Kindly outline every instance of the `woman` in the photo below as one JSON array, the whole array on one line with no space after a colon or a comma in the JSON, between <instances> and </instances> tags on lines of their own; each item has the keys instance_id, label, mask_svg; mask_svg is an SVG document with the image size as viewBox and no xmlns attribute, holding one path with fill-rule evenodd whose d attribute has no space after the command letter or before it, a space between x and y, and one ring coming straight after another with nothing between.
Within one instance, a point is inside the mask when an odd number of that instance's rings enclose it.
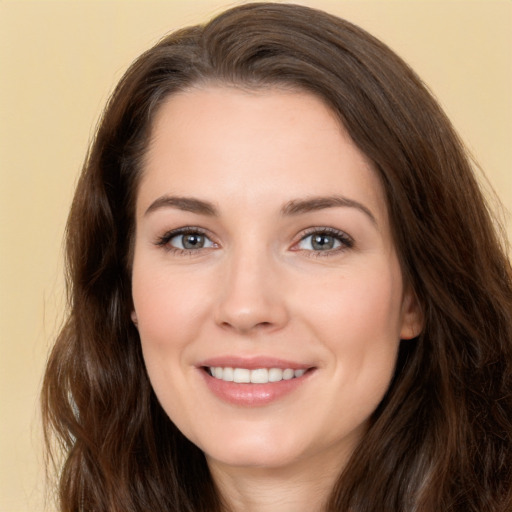
<instances>
[{"instance_id":1,"label":"woman","mask_svg":"<svg viewBox=\"0 0 512 512\"><path fill-rule=\"evenodd\" d=\"M143 55L127 71L108 104L77 188L67 229L70 313L50 358L43 388L43 410L49 443L54 433L66 452L58 488L61 510L158 511L272 510L289 511L506 511L512 506L511 395L512 289L510 267L463 149L451 125L416 75L382 43L345 21L305 7L281 4L250 4L227 11L204 26L187 28L167 37Z\"/></svg>"}]
</instances>

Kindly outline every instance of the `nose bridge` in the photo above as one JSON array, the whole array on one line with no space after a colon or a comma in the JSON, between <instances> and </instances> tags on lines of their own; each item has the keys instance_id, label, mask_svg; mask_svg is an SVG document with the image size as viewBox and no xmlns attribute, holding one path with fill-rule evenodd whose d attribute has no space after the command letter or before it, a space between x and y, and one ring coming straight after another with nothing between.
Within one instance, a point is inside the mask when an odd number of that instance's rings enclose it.
<instances>
[{"instance_id":1,"label":"nose bridge","mask_svg":"<svg viewBox=\"0 0 512 512\"><path fill-rule=\"evenodd\" d=\"M265 327L266 329L282 327L286 321L287 317L284 292L279 285L279 274L278 263L271 250L261 245L255 244L242 244L231 250L224 263L226 266L219 292L217 310L217 323L225 327L229 327L238 331L245 332Z\"/></svg>"}]
</instances>

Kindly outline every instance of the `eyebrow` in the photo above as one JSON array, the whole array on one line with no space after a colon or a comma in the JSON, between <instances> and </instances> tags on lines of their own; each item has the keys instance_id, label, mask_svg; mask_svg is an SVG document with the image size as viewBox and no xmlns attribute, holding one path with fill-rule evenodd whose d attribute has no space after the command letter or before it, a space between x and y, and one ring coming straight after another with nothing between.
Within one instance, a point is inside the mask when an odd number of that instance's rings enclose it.
<instances>
[{"instance_id":1,"label":"eyebrow","mask_svg":"<svg viewBox=\"0 0 512 512\"><path fill-rule=\"evenodd\" d=\"M361 211L371 220L373 224L378 225L375 217L369 208L359 202L340 195L333 195L331 196L323 196L292 200L285 204L281 211L282 215L289 216L297 215L329 208L340 207L348 207L355 208Z\"/></svg>"},{"instance_id":2,"label":"eyebrow","mask_svg":"<svg viewBox=\"0 0 512 512\"><path fill-rule=\"evenodd\" d=\"M286 216L293 216L335 207L349 207L358 209L362 212L377 226L376 219L372 212L365 206L357 201L338 195L331 196L326 196L310 197L302 199L295 199L288 202L281 208L281 215ZM173 208L194 213L210 216L218 216L218 209L210 202L190 197L185 197L164 195L156 199L147 209L144 215L147 215L159 209L166 208Z\"/></svg>"},{"instance_id":3,"label":"eyebrow","mask_svg":"<svg viewBox=\"0 0 512 512\"><path fill-rule=\"evenodd\" d=\"M162 208L173 208L194 213L210 216L218 216L217 210L212 203L194 198L186 197L181 197L164 195L155 200L147 209L144 215L148 215L150 213Z\"/></svg>"}]
</instances>

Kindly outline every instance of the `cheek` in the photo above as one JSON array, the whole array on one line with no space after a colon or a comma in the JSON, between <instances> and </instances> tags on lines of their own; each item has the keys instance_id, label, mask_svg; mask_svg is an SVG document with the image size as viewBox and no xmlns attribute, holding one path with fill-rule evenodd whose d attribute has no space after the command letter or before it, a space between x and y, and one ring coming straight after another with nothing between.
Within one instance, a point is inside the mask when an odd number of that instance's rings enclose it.
<instances>
[{"instance_id":1,"label":"cheek","mask_svg":"<svg viewBox=\"0 0 512 512\"><path fill-rule=\"evenodd\" d=\"M192 286L190 280L175 273L162 271L156 272L154 263L145 264L140 261L140 266L134 265L132 280L132 293L134 306L145 364L153 388L163 408L173 420L178 419L183 415L186 406L180 397L187 396L188 389L184 388L189 373L193 368L187 364L189 349L194 339L198 338L201 328L200 318L203 314L199 308L205 303L197 299L203 295L198 285Z\"/></svg>"},{"instance_id":2,"label":"cheek","mask_svg":"<svg viewBox=\"0 0 512 512\"><path fill-rule=\"evenodd\" d=\"M323 282L317 282L316 286L304 285L301 294L301 307L313 325L330 333L329 339L348 340L361 335L364 339L364 345L386 338L395 340L399 338L401 321L402 283L399 269L387 266L383 266L372 269L369 265L365 271L355 272L335 277L331 276Z\"/></svg>"},{"instance_id":3,"label":"cheek","mask_svg":"<svg viewBox=\"0 0 512 512\"><path fill-rule=\"evenodd\" d=\"M161 344L170 348L181 341L186 343L189 339L194 337L201 324L200 319L204 312L208 295L205 290L204 282L197 279L187 279L185 275L174 272L155 272L150 270L156 266L142 263L138 267L134 266L132 281L132 294L139 330L143 345L147 343L156 344ZM205 300L198 300L201 296Z\"/></svg>"},{"instance_id":4,"label":"cheek","mask_svg":"<svg viewBox=\"0 0 512 512\"><path fill-rule=\"evenodd\" d=\"M338 392L344 395L343 403L350 403L354 409L363 408L365 413L370 414L380 401L389 386L395 367L400 338L402 287L401 275L398 268L384 266L372 271L357 273L326 281L322 288L309 289L302 306L308 329L314 333L314 338L322 341L324 347L330 355L328 359L332 362L333 380L338 383Z\"/></svg>"}]
</instances>

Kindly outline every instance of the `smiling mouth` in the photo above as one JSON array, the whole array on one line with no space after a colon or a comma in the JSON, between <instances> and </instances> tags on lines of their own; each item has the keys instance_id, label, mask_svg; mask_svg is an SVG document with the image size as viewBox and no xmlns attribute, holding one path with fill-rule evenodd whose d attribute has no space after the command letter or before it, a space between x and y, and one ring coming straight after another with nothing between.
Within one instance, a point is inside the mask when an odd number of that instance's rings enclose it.
<instances>
[{"instance_id":1,"label":"smiling mouth","mask_svg":"<svg viewBox=\"0 0 512 512\"><path fill-rule=\"evenodd\" d=\"M284 369L280 368L263 368L253 369L225 367L218 367L208 366L203 369L213 378L226 382L230 382L246 384L264 384L278 382L285 380L290 380L301 377L309 370L305 369L295 369L288 368Z\"/></svg>"}]
</instances>

